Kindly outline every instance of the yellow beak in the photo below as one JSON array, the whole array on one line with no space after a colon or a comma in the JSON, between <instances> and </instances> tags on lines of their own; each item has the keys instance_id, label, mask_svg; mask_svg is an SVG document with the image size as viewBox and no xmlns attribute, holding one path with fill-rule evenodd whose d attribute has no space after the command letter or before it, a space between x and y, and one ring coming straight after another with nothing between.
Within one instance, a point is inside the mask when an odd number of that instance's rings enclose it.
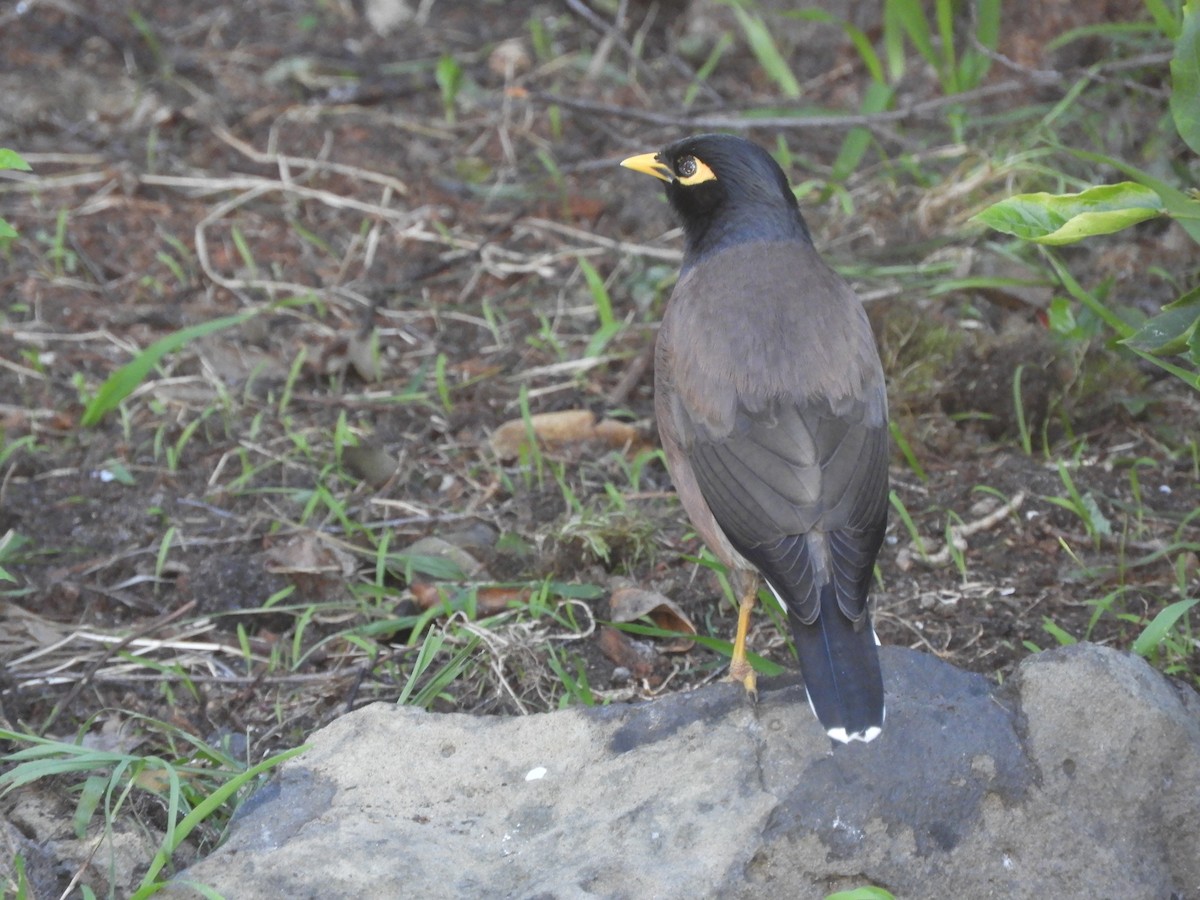
<instances>
[{"instance_id":1,"label":"yellow beak","mask_svg":"<svg viewBox=\"0 0 1200 900\"><path fill-rule=\"evenodd\" d=\"M638 172L650 175L664 181L669 182L674 180L674 175L669 166L662 162L657 153L648 153L631 157L622 161L620 165Z\"/></svg>"}]
</instances>

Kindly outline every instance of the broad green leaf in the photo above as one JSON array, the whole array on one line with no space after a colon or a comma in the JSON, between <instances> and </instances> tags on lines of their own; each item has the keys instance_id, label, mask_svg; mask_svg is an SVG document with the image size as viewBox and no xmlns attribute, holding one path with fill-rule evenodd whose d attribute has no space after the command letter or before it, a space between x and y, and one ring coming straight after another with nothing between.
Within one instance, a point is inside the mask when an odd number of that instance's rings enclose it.
<instances>
[{"instance_id":1,"label":"broad green leaf","mask_svg":"<svg viewBox=\"0 0 1200 900\"><path fill-rule=\"evenodd\" d=\"M1051 245L1072 243L1090 236L1110 233L1161 214L1164 208L1164 202L1153 189L1133 182L1094 187L1077 194L1052 195L1047 193L1019 194L995 204L973 218L994 229L1023 239Z\"/></svg>"},{"instance_id":2,"label":"broad green leaf","mask_svg":"<svg viewBox=\"0 0 1200 900\"><path fill-rule=\"evenodd\" d=\"M1177 621L1193 607L1200 603L1200 598L1192 598L1172 603L1158 613L1137 639L1132 648L1133 652L1141 656L1147 656L1164 640Z\"/></svg>"},{"instance_id":3,"label":"broad green leaf","mask_svg":"<svg viewBox=\"0 0 1200 900\"><path fill-rule=\"evenodd\" d=\"M87 406L81 418L81 425L88 427L98 424L108 412L112 411L140 385L163 357L199 338L246 321L257 313L250 312L216 319L187 328L156 341L125 365L112 374L100 387Z\"/></svg>"},{"instance_id":4,"label":"broad green leaf","mask_svg":"<svg viewBox=\"0 0 1200 900\"><path fill-rule=\"evenodd\" d=\"M1141 207L1132 207L1127 209L1082 213L1074 216L1061 227L1052 233L1032 240L1043 244L1057 246L1074 243L1089 237L1113 233L1158 215L1160 211Z\"/></svg>"},{"instance_id":5,"label":"broad green leaf","mask_svg":"<svg viewBox=\"0 0 1200 900\"><path fill-rule=\"evenodd\" d=\"M1183 139L1194 152L1200 153L1200 3L1190 2L1185 9L1182 30L1178 37L1171 63L1172 87L1170 106L1177 130Z\"/></svg>"},{"instance_id":6,"label":"broad green leaf","mask_svg":"<svg viewBox=\"0 0 1200 900\"><path fill-rule=\"evenodd\" d=\"M1162 312L1144 323L1137 332L1122 342L1157 356L1183 355L1194 345L1200 324L1200 286L1190 291L1163 308Z\"/></svg>"},{"instance_id":7,"label":"broad green leaf","mask_svg":"<svg viewBox=\"0 0 1200 900\"><path fill-rule=\"evenodd\" d=\"M1153 190L1160 197L1167 212L1171 214L1196 242L1200 242L1200 202L1182 191L1152 176L1148 173L1126 162L1104 154L1073 148L1061 147L1078 158L1111 166L1124 173L1138 183Z\"/></svg>"},{"instance_id":8,"label":"broad green leaf","mask_svg":"<svg viewBox=\"0 0 1200 900\"><path fill-rule=\"evenodd\" d=\"M11 149L0 148L0 169L5 169L25 171L31 171L31 167L21 156Z\"/></svg>"}]
</instances>

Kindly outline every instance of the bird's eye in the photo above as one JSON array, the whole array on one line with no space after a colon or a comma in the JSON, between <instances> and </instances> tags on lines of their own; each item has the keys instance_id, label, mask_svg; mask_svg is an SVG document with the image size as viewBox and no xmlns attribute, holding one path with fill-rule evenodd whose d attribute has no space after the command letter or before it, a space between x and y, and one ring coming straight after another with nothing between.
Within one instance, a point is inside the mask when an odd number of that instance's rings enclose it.
<instances>
[{"instance_id":1,"label":"bird's eye","mask_svg":"<svg viewBox=\"0 0 1200 900\"><path fill-rule=\"evenodd\" d=\"M694 176L698 170L697 162L695 158L691 156L683 156L676 160L675 170L678 176L685 179Z\"/></svg>"}]
</instances>

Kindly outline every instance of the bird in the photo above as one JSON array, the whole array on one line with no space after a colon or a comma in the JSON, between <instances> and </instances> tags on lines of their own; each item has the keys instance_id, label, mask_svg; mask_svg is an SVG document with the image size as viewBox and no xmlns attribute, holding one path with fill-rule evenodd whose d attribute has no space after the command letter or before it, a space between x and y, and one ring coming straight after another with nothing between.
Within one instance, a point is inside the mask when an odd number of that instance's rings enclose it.
<instances>
[{"instance_id":1,"label":"bird","mask_svg":"<svg viewBox=\"0 0 1200 900\"><path fill-rule=\"evenodd\" d=\"M857 294L819 255L785 173L766 149L737 135L701 134L677 140L659 151L628 157L620 165L663 181L667 200L682 225L685 249L680 274L664 311L654 350L654 411L669 473L686 514L704 542L729 571L740 605L729 675L757 700L757 680L747 657L746 637L761 578L786 612L810 705L834 745L871 741L881 733L886 718L882 674L868 600L876 559L886 532L889 503L889 436L885 378L868 317Z\"/></svg>"}]
</instances>

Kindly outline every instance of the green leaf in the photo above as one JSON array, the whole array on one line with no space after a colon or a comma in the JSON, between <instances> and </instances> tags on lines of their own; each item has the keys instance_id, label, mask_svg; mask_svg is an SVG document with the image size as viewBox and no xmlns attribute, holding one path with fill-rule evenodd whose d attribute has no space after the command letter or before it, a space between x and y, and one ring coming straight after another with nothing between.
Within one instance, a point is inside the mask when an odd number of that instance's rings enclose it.
<instances>
[{"instance_id":1,"label":"green leaf","mask_svg":"<svg viewBox=\"0 0 1200 900\"><path fill-rule=\"evenodd\" d=\"M1048 311L1048 321L1050 328L1054 333L1066 337L1075 337L1078 324L1069 300L1061 296L1054 296L1051 301Z\"/></svg>"},{"instance_id":2,"label":"green leaf","mask_svg":"<svg viewBox=\"0 0 1200 900\"><path fill-rule=\"evenodd\" d=\"M1163 308L1161 313L1148 320L1132 335L1121 341L1135 348L1159 356L1184 355L1195 344L1200 323L1200 287L1196 287Z\"/></svg>"},{"instance_id":3,"label":"green leaf","mask_svg":"<svg viewBox=\"0 0 1200 900\"><path fill-rule=\"evenodd\" d=\"M1200 243L1200 202L1181 191L1154 177L1133 165L1104 154L1073 148L1061 147L1078 158L1111 166L1159 195L1167 212L1172 215L1194 240Z\"/></svg>"},{"instance_id":4,"label":"green leaf","mask_svg":"<svg viewBox=\"0 0 1200 900\"><path fill-rule=\"evenodd\" d=\"M1112 528L1110 520L1103 514L1093 494L1089 492L1081 497L1080 515L1085 519L1091 531L1100 536L1112 536Z\"/></svg>"},{"instance_id":5,"label":"green leaf","mask_svg":"<svg viewBox=\"0 0 1200 900\"><path fill-rule=\"evenodd\" d=\"M771 31L762 18L747 12L740 2L732 2L731 6L746 36L752 51L764 70L786 96L793 99L799 98L802 93L801 87L778 48Z\"/></svg>"},{"instance_id":6,"label":"green leaf","mask_svg":"<svg viewBox=\"0 0 1200 900\"><path fill-rule=\"evenodd\" d=\"M994 51L999 43L1001 0L978 0L974 13L977 23L975 37L979 44L988 50ZM978 86L990 69L994 56L968 48L963 52L959 67L959 84L961 90L968 90Z\"/></svg>"},{"instance_id":7,"label":"green leaf","mask_svg":"<svg viewBox=\"0 0 1200 900\"><path fill-rule=\"evenodd\" d=\"M856 169L874 137L868 128L862 127L850 129L832 166L829 181L835 184L843 183ZM886 110L890 105L894 92L893 88L880 82L873 82L867 85L861 109L864 114L876 113Z\"/></svg>"},{"instance_id":8,"label":"green leaf","mask_svg":"<svg viewBox=\"0 0 1200 900\"><path fill-rule=\"evenodd\" d=\"M885 889L873 886L866 886L844 891L840 891L826 896L824 900L894 900L894 895Z\"/></svg>"},{"instance_id":9,"label":"green leaf","mask_svg":"<svg viewBox=\"0 0 1200 900\"><path fill-rule=\"evenodd\" d=\"M840 28L854 46L860 58L874 81L885 84L885 80L883 65L868 36L852 23L819 9L805 9L783 13L788 17L835 25Z\"/></svg>"},{"instance_id":10,"label":"green leaf","mask_svg":"<svg viewBox=\"0 0 1200 900\"><path fill-rule=\"evenodd\" d=\"M962 90L956 65L954 42L954 10L952 0L937 0L935 12L942 52L942 64L939 70L943 88L946 93L955 94Z\"/></svg>"},{"instance_id":11,"label":"green leaf","mask_svg":"<svg viewBox=\"0 0 1200 900\"><path fill-rule=\"evenodd\" d=\"M1042 193L1016 195L993 205L972 218L994 229L1023 239L1050 245L1073 243L1087 237L1110 233L1161 214L1164 209L1164 201L1153 188L1132 182L1092 187L1080 193L1057 195Z\"/></svg>"},{"instance_id":12,"label":"green leaf","mask_svg":"<svg viewBox=\"0 0 1200 900\"><path fill-rule=\"evenodd\" d=\"M1170 66L1172 78L1172 91L1170 99L1170 108L1179 134L1194 152L1200 153L1200 4L1191 1L1185 9L1182 29L1178 37Z\"/></svg>"},{"instance_id":13,"label":"green leaf","mask_svg":"<svg viewBox=\"0 0 1200 900\"><path fill-rule=\"evenodd\" d=\"M1165 638L1181 617L1200 602L1200 598L1191 598L1172 603L1158 613L1137 639L1132 648L1133 652L1144 657L1152 653Z\"/></svg>"},{"instance_id":14,"label":"green leaf","mask_svg":"<svg viewBox=\"0 0 1200 900\"><path fill-rule=\"evenodd\" d=\"M251 312L216 319L187 328L163 338L152 344L130 362L113 373L101 386L88 404L81 418L81 425L88 427L98 424L108 412L112 411L140 385L163 357L199 338L242 323L257 314Z\"/></svg>"},{"instance_id":15,"label":"green leaf","mask_svg":"<svg viewBox=\"0 0 1200 900\"><path fill-rule=\"evenodd\" d=\"M88 825L92 818L109 785L109 780L106 776L98 775L91 775L85 781L81 789L73 819L73 830L77 839L82 840L86 837Z\"/></svg>"},{"instance_id":16,"label":"green leaf","mask_svg":"<svg viewBox=\"0 0 1200 900\"><path fill-rule=\"evenodd\" d=\"M894 11L900 23L920 55L935 70L940 69L940 60L932 42L930 25L920 0L889 0L885 4L886 11Z\"/></svg>"},{"instance_id":17,"label":"green leaf","mask_svg":"<svg viewBox=\"0 0 1200 900\"><path fill-rule=\"evenodd\" d=\"M152 861L137 891L131 895L131 900L144 900L156 893L162 885L156 881L157 875L171 859L175 850L197 826L212 816L213 812L232 798L238 791L257 780L259 776L308 750L311 745L305 744L270 757L229 779L205 798L170 830Z\"/></svg>"},{"instance_id":18,"label":"green leaf","mask_svg":"<svg viewBox=\"0 0 1200 900\"><path fill-rule=\"evenodd\" d=\"M1043 627L1046 632L1051 635L1060 646L1069 646L1078 643L1076 639L1048 617L1043 617Z\"/></svg>"},{"instance_id":19,"label":"green leaf","mask_svg":"<svg viewBox=\"0 0 1200 900\"><path fill-rule=\"evenodd\" d=\"M118 460L111 460L105 467L104 471L108 473L112 480L124 486L132 486L136 484L136 481L125 465Z\"/></svg>"},{"instance_id":20,"label":"green leaf","mask_svg":"<svg viewBox=\"0 0 1200 900\"><path fill-rule=\"evenodd\" d=\"M1144 0L1145 5L1156 25L1163 35L1173 40L1178 37L1180 30L1180 25L1175 11L1163 0Z\"/></svg>"},{"instance_id":21,"label":"green leaf","mask_svg":"<svg viewBox=\"0 0 1200 900\"><path fill-rule=\"evenodd\" d=\"M435 70L435 80L439 87L446 119L452 123L455 119L455 102L462 85L463 75L463 70L455 58L449 55L443 55L438 60Z\"/></svg>"},{"instance_id":22,"label":"green leaf","mask_svg":"<svg viewBox=\"0 0 1200 900\"><path fill-rule=\"evenodd\" d=\"M611 299L603 278L587 259L580 257L578 263L593 298L599 323L603 326L609 326L615 323Z\"/></svg>"},{"instance_id":23,"label":"green leaf","mask_svg":"<svg viewBox=\"0 0 1200 900\"><path fill-rule=\"evenodd\" d=\"M1044 250L1043 253L1067 292L1094 314L1097 318L1115 331L1120 338L1127 338L1133 334L1134 326L1126 321L1115 311L1107 306L1101 299L1082 287L1062 262L1049 250Z\"/></svg>"},{"instance_id":24,"label":"green leaf","mask_svg":"<svg viewBox=\"0 0 1200 900\"><path fill-rule=\"evenodd\" d=\"M887 1L884 5L884 26L883 42L889 80L893 83L897 82L904 76L906 65L906 59L902 19L896 3Z\"/></svg>"},{"instance_id":25,"label":"green leaf","mask_svg":"<svg viewBox=\"0 0 1200 900\"><path fill-rule=\"evenodd\" d=\"M0 169L7 169L25 171L31 171L31 167L21 156L11 149L0 148Z\"/></svg>"}]
</instances>

